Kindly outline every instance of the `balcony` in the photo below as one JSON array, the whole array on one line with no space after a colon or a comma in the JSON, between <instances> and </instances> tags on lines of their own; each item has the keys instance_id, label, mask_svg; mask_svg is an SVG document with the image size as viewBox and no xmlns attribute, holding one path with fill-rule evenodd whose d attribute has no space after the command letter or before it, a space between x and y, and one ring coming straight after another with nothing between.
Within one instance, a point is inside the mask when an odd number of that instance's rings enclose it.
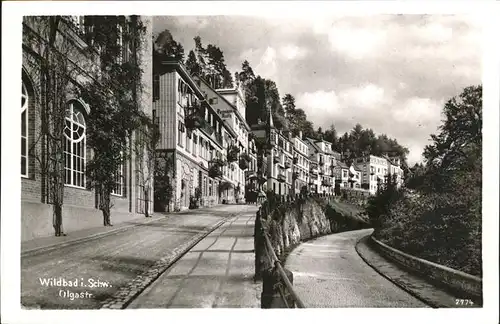
<instances>
[{"instance_id":1,"label":"balcony","mask_svg":"<svg viewBox=\"0 0 500 324\"><path fill-rule=\"evenodd\" d=\"M238 159L239 148L236 146L232 145L228 147L227 152L227 160L229 163L237 161Z\"/></svg>"},{"instance_id":2,"label":"balcony","mask_svg":"<svg viewBox=\"0 0 500 324\"><path fill-rule=\"evenodd\" d=\"M330 187L332 186L332 182L331 179L327 178L326 178L322 180L322 186Z\"/></svg>"},{"instance_id":3,"label":"balcony","mask_svg":"<svg viewBox=\"0 0 500 324\"><path fill-rule=\"evenodd\" d=\"M286 180L286 178L285 174L281 173L278 175L278 181L281 182L285 182Z\"/></svg>"}]
</instances>

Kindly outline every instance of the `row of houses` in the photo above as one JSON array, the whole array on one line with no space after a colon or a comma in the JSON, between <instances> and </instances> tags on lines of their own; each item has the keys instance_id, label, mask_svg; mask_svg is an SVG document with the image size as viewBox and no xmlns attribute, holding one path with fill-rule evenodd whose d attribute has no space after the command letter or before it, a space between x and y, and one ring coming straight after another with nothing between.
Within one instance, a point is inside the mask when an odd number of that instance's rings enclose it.
<instances>
[{"instance_id":1,"label":"row of houses","mask_svg":"<svg viewBox=\"0 0 500 324\"><path fill-rule=\"evenodd\" d=\"M153 192L158 191L159 181L148 184L151 194L145 197L144 183L139 180L144 171L142 157L133 151L134 143L139 136L135 133L131 138L130 153L115 176L116 185L112 193L113 223L120 223L154 210L180 210L193 207L193 199L198 205L206 206L255 200L256 196L270 190L280 195L294 195L305 186L313 192L335 195L335 186L375 193L377 183L388 174L397 174L400 182L403 176L398 160L385 157L366 156L347 166L342 160L341 154L333 150L330 142L303 137L301 133L294 137L274 127L271 112L264 122L249 126L245 119L246 111L245 95L239 83L230 89L215 89L210 83L196 75L191 75L180 62L170 60L154 61L152 46L147 41L138 54L143 69L141 108L158 126L160 136L156 149L157 168L164 168L172 188L171 196L168 202L162 204ZM54 210L50 200L48 179L40 161L50 160L51 153L43 139L42 133L46 104L45 82L41 78L41 51L51 36L40 17L24 17L23 22L23 49L21 123L21 183L22 241L53 234ZM102 225L102 215L98 205L98 195L90 185L85 172L92 151L87 145L88 117L93 108L79 98L70 98L67 103L64 136L65 175L63 227L66 232ZM84 17L62 16L54 37L72 46L66 55L76 72L69 87L78 88L102 68L94 55L87 50ZM139 17L146 29L146 39L152 39L152 17ZM268 143L266 152L257 152L258 141ZM119 40L126 55L131 49L124 40ZM71 88L67 93L76 93Z\"/></svg>"},{"instance_id":2,"label":"row of houses","mask_svg":"<svg viewBox=\"0 0 500 324\"><path fill-rule=\"evenodd\" d=\"M252 126L252 130L256 137L265 138L270 141L271 147L267 156L267 176L266 189L271 190L280 195L298 194L304 186L311 192L331 195L335 195L337 189L347 189L363 191L374 196L380 184L387 183L389 174L394 177L399 188L403 183L404 177L400 159L395 157L367 155L356 159L348 165L342 158L342 154L332 149L332 142L304 137L301 131L297 136L291 136L274 127L272 115L268 113L268 118L266 122L259 125Z\"/></svg>"}]
</instances>

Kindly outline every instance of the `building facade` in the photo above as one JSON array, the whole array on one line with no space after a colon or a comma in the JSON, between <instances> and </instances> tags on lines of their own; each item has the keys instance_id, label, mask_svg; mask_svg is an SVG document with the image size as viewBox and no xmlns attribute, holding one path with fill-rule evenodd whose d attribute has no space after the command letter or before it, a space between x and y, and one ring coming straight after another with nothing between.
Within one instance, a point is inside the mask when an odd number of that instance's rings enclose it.
<instances>
[{"instance_id":1,"label":"building facade","mask_svg":"<svg viewBox=\"0 0 500 324\"><path fill-rule=\"evenodd\" d=\"M76 95L85 84L99 75L101 66L98 52L89 50L88 37L89 25L84 23L87 17L79 16L66 16L50 17L24 16L23 21L22 64L21 149L21 241L54 234L54 206L51 201L50 180L48 165L56 154L64 154L64 181L62 219L62 232L69 232L103 225L102 213L98 207L98 195L92 187L86 173L86 167L94 154L87 144L91 135L88 132L88 117L94 109ZM59 64L67 64L71 82L60 93L57 100L64 100L66 107L63 118L66 126L62 134L62 150L57 152L50 148L45 134L42 129L49 127L46 99L53 94L43 77L42 68L43 62L47 61L44 53L49 47L50 42L58 53ZM111 197L113 223L118 223L142 216L145 210L144 192L137 180L137 172L139 165L134 149L135 133L129 145L131 154L114 177L116 184ZM136 54L141 58L143 74L142 79L145 90L142 95L140 109L151 116L151 104L150 94L152 69L151 62L152 50L150 42L145 40L143 48ZM152 19L148 17L137 17L146 27L145 39L149 40L152 36ZM123 62L127 61L130 48L124 39L120 38Z\"/></svg>"},{"instance_id":2,"label":"building facade","mask_svg":"<svg viewBox=\"0 0 500 324\"><path fill-rule=\"evenodd\" d=\"M202 206L211 206L222 203L224 191L223 183L232 178L233 167L224 164L227 159L227 148L235 143L236 135L210 104L196 80L190 75L182 64L176 61L163 61L154 68L153 91L153 113L160 129L160 140L157 147L160 157L161 165L165 168L164 173L168 173L172 168L171 177L172 187L174 191L170 206L175 210L181 210L189 208L193 199L198 198Z\"/></svg>"},{"instance_id":3,"label":"building facade","mask_svg":"<svg viewBox=\"0 0 500 324\"><path fill-rule=\"evenodd\" d=\"M309 148L306 142L302 139L303 137L302 131L298 133L300 134L292 139L293 143L294 152L293 161L293 183L292 188L295 193L300 193L303 186L308 186L310 177L310 173Z\"/></svg>"},{"instance_id":4,"label":"building facade","mask_svg":"<svg viewBox=\"0 0 500 324\"><path fill-rule=\"evenodd\" d=\"M387 182L387 177L395 174L397 187L399 188L402 186L404 179L403 171L400 164L399 158L390 158L386 156L381 157L372 155L368 155L363 157L357 158L354 162L357 168L362 172L361 184L361 188L369 190L372 195L376 194L378 187L378 183L383 184Z\"/></svg>"},{"instance_id":5,"label":"building facade","mask_svg":"<svg viewBox=\"0 0 500 324\"><path fill-rule=\"evenodd\" d=\"M266 185L266 189L273 192L278 195L285 196L293 194L292 186L293 176L293 159L294 149L291 135L285 135L282 131L277 129L274 125L272 115L268 110L266 122L252 126L252 131L255 137L267 142L270 146L265 154L267 178Z\"/></svg>"},{"instance_id":6,"label":"building facade","mask_svg":"<svg viewBox=\"0 0 500 324\"><path fill-rule=\"evenodd\" d=\"M227 148L228 166L224 168L224 173L227 177L224 192L224 199L228 202L244 202L246 189L246 179L245 172L249 168L251 160L249 149L249 136L250 128L244 118L246 111L244 96L238 82L236 87L231 89L213 89L208 82L199 77L195 76L195 79L199 85L207 100L213 108L231 130L234 139Z\"/></svg>"},{"instance_id":7,"label":"building facade","mask_svg":"<svg viewBox=\"0 0 500 324\"><path fill-rule=\"evenodd\" d=\"M335 183L335 167L340 158L340 154L332 150L332 143L322 140L317 140L308 138L306 139L309 149L309 159L317 169L317 176L315 170L312 174L312 186L311 190L314 192L323 194L334 195Z\"/></svg>"}]
</instances>

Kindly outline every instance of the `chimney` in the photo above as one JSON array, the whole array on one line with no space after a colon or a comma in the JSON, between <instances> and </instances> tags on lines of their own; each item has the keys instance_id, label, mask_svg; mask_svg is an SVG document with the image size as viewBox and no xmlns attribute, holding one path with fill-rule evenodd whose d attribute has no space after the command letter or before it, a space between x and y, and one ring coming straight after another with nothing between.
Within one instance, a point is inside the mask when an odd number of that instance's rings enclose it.
<instances>
[{"instance_id":1,"label":"chimney","mask_svg":"<svg viewBox=\"0 0 500 324\"><path fill-rule=\"evenodd\" d=\"M303 135L302 131L299 131L299 137L302 141Z\"/></svg>"}]
</instances>

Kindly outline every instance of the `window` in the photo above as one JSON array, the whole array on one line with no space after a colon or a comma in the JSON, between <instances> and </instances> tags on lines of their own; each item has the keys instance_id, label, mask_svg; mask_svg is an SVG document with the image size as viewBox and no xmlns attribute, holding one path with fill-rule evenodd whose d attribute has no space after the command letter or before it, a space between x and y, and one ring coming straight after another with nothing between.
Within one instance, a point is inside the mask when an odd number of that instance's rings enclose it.
<instances>
[{"instance_id":1,"label":"window","mask_svg":"<svg viewBox=\"0 0 500 324\"><path fill-rule=\"evenodd\" d=\"M177 142L178 145L181 146L182 146L182 123L179 122L178 125Z\"/></svg>"},{"instance_id":2,"label":"window","mask_svg":"<svg viewBox=\"0 0 500 324\"><path fill-rule=\"evenodd\" d=\"M155 101L159 100L160 96L160 76L159 74L155 74L153 77L153 85L152 83L153 91L153 101Z\"/></svg>"},{"instance_id":3,"label":"window","mask_svg":"<svg viewBox=\"0 0 500 324\"><path fill-rule=\"evenodd\" d=\"M83 113L83 107L78 102L74 101L69 104L66 115L64 133L65 138L64 145L65 167L65 184L77 187L84 188L85 186L85 173L86 151L86 128L85 119Z\"/></svg>"},{"instance_id":4,"label":"window","mask_svg":"<svg viewBox=\"0 0 500 324\"><path fill-rule=\"evenodd\" d=\"M111 194L119 196L123 196L123 189L124 185L123 180L123 161L122 163L114 175L115 182L115 186L111 192ZM123 159L123 151L121 154L121 155Z\"/></svg>"},{"instance_id":5,"label":"window","mask_svg":"<svg viewBox=\"0 0 500 324\"><path fill-rule=\"evenodd\" d=\"M28 121L27 119L28 115L28 94L24 82L22 82L21 107L21 176L26 177L28 176L28 155L27 151L28 143L28 135L27 131Z\"/></svg>"}]
</instances>

